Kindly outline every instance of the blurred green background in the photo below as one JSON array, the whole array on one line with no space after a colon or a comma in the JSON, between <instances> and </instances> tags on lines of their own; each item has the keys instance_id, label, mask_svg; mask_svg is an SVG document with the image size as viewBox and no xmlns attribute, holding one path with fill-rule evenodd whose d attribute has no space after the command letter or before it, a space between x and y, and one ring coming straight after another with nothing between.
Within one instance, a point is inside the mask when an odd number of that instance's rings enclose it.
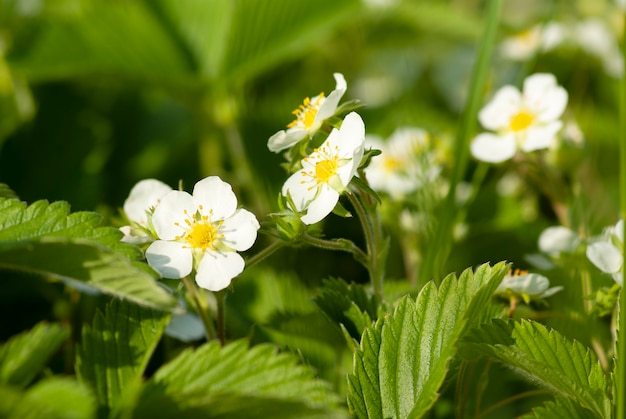
<instances>
[{"instance_id":1,"label":"blurred green background","mask_svg":"<svg viewBox=\"0 0 626 419\"><path fill-rule=\"evenodd\" d=\"M234 187L241 205L253 211L261 222L278 209L276 200L287 174L280 166L284 158L267 150L267 139L293 119L291 112L307 97L334 90L333 72L343 72L349 86L344 100L360 100L367 133L388 136L401 125L423 127L438 140L445 179L458 160L454 140L468 91L475 55L484 27L485 1L467 0L0 0L0 183L7 183L24 202L67 200L73 209L103 213L106 223L120 224L120 209L132 186L141 179L156 178L176 187L180 180L188 191L202 177L217 174ZM546 153L547 160L562 173L567 195L572 229L589 236L616 221L618 212L618 128L616 91L622 70L611 66L610 56L624 31L622 13L615 2L607 0L505 0L484 103L505 83L518 85L532 72L552 72L570 95L564 119L581 129L565 147ZM247 336L292 346L340 387L346 384L335 365L342 339L315 308L304 285L316 285L329 276L365 283L368 273L347 254L300 248L283 250L237 280L228 317L230 336ZM458 231L444 271L455 272L486 262L511 261L518 268L529 268L526 255L537 252L537 238L544 228L559 223L549 200L537 186L520 179L512 164L491 165ZM59 287L18 274L20 281L8 281L0 299L1 315L14 321L3 325L0 341L44 318L66 318L74 297ZM507 57L500 45L508 38L537 25L556 22L568 29L557 47L536 51L521 61ZM345 237L363 243L357 220L331 216L323 223L326 237ZM405 276L397 236L392 242L387 271L391 279ZM84 295L73 316L90 318L95 303ZM566 290L553 309L576 311ZM550 278L554 285L567 285L569 272L557 271ZM581 23L596 22L602 30L581 35ZM267 244L268 238L261 235L250 255ZM477 164L471 160L464 180L470 181ZM577 319L569 324L569 336L577 334ZM420 250L428 248L427 234Z\"/></svg>"}]
</instances>

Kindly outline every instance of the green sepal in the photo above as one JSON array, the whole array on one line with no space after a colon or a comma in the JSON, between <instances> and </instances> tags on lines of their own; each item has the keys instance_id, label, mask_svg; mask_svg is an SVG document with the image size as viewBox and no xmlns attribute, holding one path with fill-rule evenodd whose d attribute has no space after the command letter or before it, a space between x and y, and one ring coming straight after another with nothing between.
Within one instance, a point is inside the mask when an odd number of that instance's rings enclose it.
<instances>
[{"instance_id":1,"label":"green sepal","mask_svg":"<svg viewBox=\"0 0 626 419\"><path fill-rule=\"evenodd\" d=\"M369 195L375 199L378 204L379 204L383 203L378 193L373 190L369 185L369 184L359 177L356 176L352 178L351 183L353 183L356 187Z\"/></svg>"},{"instance_id":2,"label":"green sepal","mask_svg":"<svg viewBox=\"0 0 626 419\"><path fill-rule=\"evenodd\" d=\"M352 217L352 215L350 211L349 211L338 201L333 210L332 209L332 213L339 216L344 218L348 218Z\"/></svg>"}]
</instances>

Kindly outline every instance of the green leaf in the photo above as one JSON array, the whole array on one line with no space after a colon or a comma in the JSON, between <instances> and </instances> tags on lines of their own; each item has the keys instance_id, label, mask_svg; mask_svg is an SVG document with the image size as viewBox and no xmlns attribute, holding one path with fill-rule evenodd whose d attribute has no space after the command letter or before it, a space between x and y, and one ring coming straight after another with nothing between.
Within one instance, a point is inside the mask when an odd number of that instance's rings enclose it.
<instances>
[{"instance_id":1,"label":"green leaf","mask_svg":"<svg viewBox=\"0 0 626 419\"><path fill-rule=\"evenodd\" d=\"M82 419L95 418L96 405L92 394L86 387L69 378L55 376L48 378L37 383L23 393L19 394L0 387L0 396L4 399L8 394L12 399L9 406L4 406L4 400L0 404L0 412L5 413L5 407L8 407L7 417L18 418L37 418L64 419L69 418Z\"/></svg>"},{"instance_id":2,"label":"green leaf","mask_svg":"<svg viewBox=\"0 0 626 419\"><path fill-rule=\"evenodd\" d=\"M274 345L264 344L249 348L245 341L240 340L222 347L216 342L210 342L194 350L185 350L177 358L160 368L149 381L141 397L135 414L139 417L167 416L167 412L181 412L186 417L263 417L263 412L273 412L269 416L277 418L296 417L325 417L345 416L339 406L340 400L327 383L315 378L313 370L298 364L297 357L287 353L277 353ZM273 403L276 410L270 410Z\"/></svg>"},{"instance_id":3,"label":"green leaf","mask_svg":"<svg viewBox=\"0 0 626 419\"><path fill-rule=\"evenodd\" d=\"M14 336L0 347L0 384L10 385L23 388L30 384L45 365L49 359L59 348L68 335L67 330L57 324L49 324L42 321L30 330Z\"/></svg>"},{"instance_id":4,"label":"green leaf","mask_svg":"<svg viewBox=\"0 0 626 419\"><path fill-rule=\"evenodd\" d=\"M363 333L359 350L355 352L353 360L353 372L348 378L348 404L352 413L358 417L420 417L433 405L447 373L450 360L455 356L455 345L468 327L479 324L490 311L488 301L508 270L506 263L499 263L492 268L486 265L480 266L474 274L468 269L457 279L453 274L446 277L438 289L432 281L421 290L415 302L408 296L401 299L393 313L379 319L374 326Z\"/></svg>"},{"instance_id":5,"label":"green leaf","mask_svg":"<svg viewBox=\"0 0 626 419\"><path fill-rule=\"evenodd\" d=\"M44 201L38 201L28 206L23 202L0 198L0 269L18 270L42 276L50 280L59 280L84 291L95 290L132 301L143 305L164 309L172 309L176 304L176 300L155 281L155 274L144 264L131 261L141 256L141 251L136 247L120 242L121 232L115 228L99 226L101 218L98 214L89 212L69 213L69 205L65 202L57 202L50 204Z\"/></svg>"},{"instance_id":6,"label":"green leaf","mask_svg":"<svg viewBox=\"0 0 626 419\"><path fill-rule=\"evenodd\" d=\"M98 311L93 321L93 326L83 326L81 343L77 349L76 366L77 375L80 381L90 385L95 391L100 408L106 410L120 409L127 399L132 398L133 391L139 383L148 362L170 318L170 314L133 305L113 299L107 306L104 315Z\"/></svg>"},{"instance_id":7,"label":"green leaf","mask_svg":"<svg viewBox=\"0 0 626 419\"><path fill-rule=\"evenodd\" d=\"M52 281L60 280L69 285L84 292L98 291L145 306L165 310L173 310L178 303L172 295L157 283L154 277L143 268L131 262L123 256L93 242L77 239L43 238L36 241L30 241L7 243L0 243L0 269L16 270L37 275Z\"/></svg>"},{"instance_id":8,"label":"green leaf","mask_svg":"<svg viewBox=\"0 0 626 419\"><path fill-rule=\"evenodd\" d=\"M493 322L476 329L459 345L465 357L487 356L496 360L522 377L551 391L558 396L569 399L594 413L596 417L607 418L611 416L611 403L607 392L608 383L601 366L593 352L578 342L569 340L556 331L551 330L536 322L524 320L518 322L495 320Z\"/></svg>"},{"instance_id":9,"label":"green leaf","mask_svg":"<svg viewBox=\"0 0 626 419\"><path fill-rule=\"evenodd\" d=\"M579 405L566 398L557 397L554 401L547 402L542 406L533 409L532 413L522 416L521 419L593 419L598 417L594 413L587 409L583 408Z\"/></svg>"},{"instance_id":10,"label":"green leaf","mask_svg":"<svg viewBox=\"0 0 626 419\"><path fill-rule=\"evenodd\" d=\"M321 41L326 34L340 23L352 18L360 3L355 0L318 0L314 1L264 0L225 1L213 0L190 0L182 2L177 0L160 0L159 3L164 11L164 18L169 19L186 45L190 48L203 76L209 79L230 82L239 82L253 77L285 60L303 55L307 47L314 43Z\"/></svg>"},{"instance_id":11,"label":"green leaf","mask_svg":"<svg viewBox=\"0 0 626 419\"><path fill-rule=\"evenodd\" d=\"M1 183L0 184L0 198L4 198L16 200L19 199L17 195L7 184Z\"/></svg>"},{"instance_id":12,"label":"green leaf","mask_svg":"<svg viewBox=\"0 0 626 419\"><path fill-rule=\"evenodd\" d=\"M62 201L50 203L42 200L35 202L28 206L23 202L10 199L0 198L0 243L7 242L24 241L44 237L60 237L82 239L86 239L97 242L126 255L133 260L141 257L141 252L137 247L119 242L123 234L116 228L100 226L102 218L98 213L84 211L71 213L69 203Z\"/></svg>"},{"instance_id":13,"label":"green leaf","mask_svg":"<svg viewBox=\"0 0 626 419\"><path fill-rule=\"evenodd\" d=\"M377 296L367 292L365 286L354 284L347 284L344 280L331 278L323 281L323 285L320 292L313 300L318 307L328 316L333 323L344 326L352 338L359 339L365 328L370 327L373 320L377 318L380 302Z\"/></svg>"},{"instance_id":14,"label":"green leaf","mask_svg":"<svg viewBox=\"0 0 626 419\"><path fill-rule=\"evenodd\" d=\"M173 39L168 34L152 11L142 1L116 1L94 0L87 2L81 2L81 12L61 19L50 19L41 24L32 42L14 49L9 55L8 61L15 70L22 73L32 81L39 81L86 76L116 75L143 81L163 81L168 82L183 80L191 75L189 62Z\"/></svg>"}]
</instances>

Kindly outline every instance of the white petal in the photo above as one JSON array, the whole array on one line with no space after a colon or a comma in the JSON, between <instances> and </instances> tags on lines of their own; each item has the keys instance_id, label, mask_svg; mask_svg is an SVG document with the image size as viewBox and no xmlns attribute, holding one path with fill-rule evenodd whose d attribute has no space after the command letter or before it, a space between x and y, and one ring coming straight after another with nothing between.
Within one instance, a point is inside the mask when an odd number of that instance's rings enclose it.
<instances>
[{"instance_id":1,"label":"white petal","mask_svg":"<svg viewBox=\"0 0 626 419\"><path fill-rule=\"evenodd\" d=\"M125 201L123 207L124 211L129 219L145 227L146 227L148 222L146 213L151 207L155 207L159 202L162 197L172 190L170 186L156 179L146 179L139 182L132 188L128 197Z\"/></svg>"},{"instance_id":2,"label":"white petal","mask_svg":"<svg viewBox=\"0 0 626 419\"><path fill-rule=\"evenodd\" d=\"M336 81L336 88L328 96L321 106L315 118L315 121L322 121L326 119L334 114L337 108L339 102L345 93L347 89L347 84L344 77L341 73L334 73L334 77Z\"/></svg>"},{"instance_id":3,"label":"white petal","mask_svg":"<svg viewBox=\"0 0 626 419\"><path fill-rule=\"evenodd\" d=\"M339 169L337 173L341 179L343 186L347 186L354 175L362 158L364 153L365 133L365 127L362 118L355 112L350 112L345 118L338 132L333 137L329 136L327 142L330 149L337 147L340 158L345 159L351 159L348 163Z\"/></svg>"},{"instance_id":4,"label":"white petal","mask_svg":"<svg viewBox=\"0 0 626 419\"><path fill-rule=\"evenodd\" d=\"M291 128L287 130L282 130L273 135L268 141L268 149L271 151L276 153L289 148L301 140L307 135L307 131L302 129L296 128Z\"/></svg>"},{"instance_id":5,"label":"white petal","mask_svg":"<svg viewBox=\"0 0 626 419\"><path fill-rule=\"evenodd\" d=\"M218 291L224 289L230 285L232 279L243 271L245 263L242 257L235 252L223 252L207 251L204 255L199 265L195 279L198 285L203 288L212 291Z\"/></svg>"},{"instance_id":6,"label":"white petal","mask_svg":"<svg viewBox=\"0 0 626 419\"><path fill-rule=\"evenodd\" d=\"M532 126L527 129L525 134L525 138L521 145L521 150L525 152L530 152L548 148L555 139L557 132L562 128L562 121L556 121L544 126Z\"/></svg>"},{"instance_id":7,"label":"white petal","mask_svg":"<svg viewBox=\"0 0 626 419\"><path fill-rule=\"evenodd\" d=\"M555 227L550 227L544 230L539 237L538 244L539 248L542 252L551 254L565 252L570 253L574 252L580 242L578 235L574 231L562 226L553 226Z\"/></svg>"},{"instance_id":8,"label":"white petal","mask_svg":"<svg viewBox=\"0 0 626 419\"><path fill-rule=\"evenodd\" d=\"M499 163L509 159L515 155L517 148L515 140L512 136L497 136L493 134L483 133L474 138L470 145L470 149L473 156L479 160L491 163Z\"/></svg>"},{"instance_id":9,"label":"white petal","mask_svg":"<svg viewBox=\"0 0 626 419\"><path fill-rule=\"evenodd\" d=\"M319 189L318 194L312 202L308 205L307 212L301 219L303 223L309 225L319 222L332 212L339 199L339 193L334 189L325 183Z\"/></svg>"},{"instance_id":10,"label":"white petal","mask_svg":"<svg viewBox=\"0 0 626 419\"><path fill-rule=\"evenodd\" d=\"M612 244L608 242L601 241L601 242L592 243L587 248L586 255L593 264L605 273L616 273L621 269L623 262L623 257L620 251Z\"/></svg>"},{"instance_id":11,"label":"white petal","mask_svg":"<svg viewBox=\"0 0 626 419\"><path fill-rule=\"evenodd\" d=\"M539 295L538 298L547 298L563 290L565 288L562 286L558 286L547 289L545 292L544 292Z\"/></svg>"},{"instance_id":12,"label":"white petal","mask_svg":"<svg viewBox=\"0 0 626 419\"><path fill-rule=\"evenodd\" d=\"M532 107L532 109L537 109L536 103L541 103L547 91L549 91L557 86L557 82L554 75L547 73L537 73L528 77L524 80L523 91L523 96L525 104Z\"/></svg>"},{"instance_id":13,"label":"white petal","mask_svg":"<svg viewBox=\"0 0 626 419\"><path fill-rule=\"evenodd\" d=\"M235 211L237 207L237 199L232 189L231 185L223 181L217 176L210 176L199 181L194 185L193 196L198 208L202 207L201 213L205 215L211 214L212 221L221 220L231 216Z\"/></svg>"},{"instance_id":14,"label":"white petal","mask_svg":"<svg viewBox=\"0 0 626 419\"><path fill-rule=\"evenodd\" d=\"M191 195L186 192L182 191L173 190L162 198L153 215L152 220L155 230L159 238L163 240L173 240L182 235L185 230L182 226L186 226L185 221L194 215L197 210L196 204Z\"/></svg>"},{"instance_id":15,"label":"white petal","mask_svg":"<svg viewBox=\"0 0 626 419\"><path fill-rule=\"evenodd\" d=\"M365 138L365 126L361 117L355 112L351 112L345 117L335 141L339 141L340 151L340 155L351 156L360 151L362 157Z\"/></svg>"},{"instance_id":16,"label":"white petal","mask_svg":"<svg viewBox=\"0 0 626 419\"><path fill-rule=\"evenodd\" d=\"M549 288L549 280L544 276L537 274L526 274L524 275L506 276L500 285L499 285L497 290L504 291L507 289L519 293L524 293L530 295L535 295L540 294Z\"/></svg>"},{"instance_id":17,"label":"white petal","mask_svg":"<svg viewBox=\"0 0 626 419\"><path fill-rule=\"evenodd\" d=\"M568 95L566 90L560 86L556 86L551 89L546 91L541 99L540 107L536 111L537 120L545 123L553 121L561 117L567 105L568 99Z\"/></svg>"},{"instance_id":18,"label":"white petal","mask_svg":"<svg viewBox=\"0 0 626 419\"><path fill-rule=\"evenodd\" d=\"M235 214L225 220L219 230L220 233L224 234L223 242L230 247L238 251L244 251L250 248L254 243L256 239L258 230L260 226L254 214L244 209L240 209L235 212Z\"/></svg>"},{"instance_id":19,"label":"white petal","mask_svg":"<svg viewBox=\"0 0 626 419\"><path fill-rule=\"evenodd\" d=\"M617 272L612 274L612 278L613 278L615 282L621 286L623 286L623 272Z\"/></svg>"},{"instance_id":20,"label":"white petal","mask_svg":"<svg viewBox=\"0 0 626 419\"><path fill-rule=\"evenodd\" d=\"M314 198L318 188L315 181L306 182L307 178L302 175L302 171L298 171L290 176L284 184L282 190L282 195L285 196L290 195L294 202L298 211L304 210L312 199Z\"/></svg>"},{"instance_id":21,"label":"white petal","mask_svg":"<svg viewBox=\"0 0 626 419\"><path fill-rule=\"evenodd\" d=\"M165 278L177 279L187 276L192 270L193 257L190 248L185 248L182 243L158 240L152 243L146 251L146 258L149 265L157 271Z\"/></svg>"},{"instance_id":22,"label":"white petal","mask_svg":"<svg viewBox=\"0 0 626 419\"><path fill-rule=\"evenodd\" d=\"M483 127L489 130L497 131L504 128L508 129L512 117L520 111L522 103L521 94L518 89L512 86L504 86L497 91L494 97L479 113L478 118Z\"/></svg>"}]
</instances>

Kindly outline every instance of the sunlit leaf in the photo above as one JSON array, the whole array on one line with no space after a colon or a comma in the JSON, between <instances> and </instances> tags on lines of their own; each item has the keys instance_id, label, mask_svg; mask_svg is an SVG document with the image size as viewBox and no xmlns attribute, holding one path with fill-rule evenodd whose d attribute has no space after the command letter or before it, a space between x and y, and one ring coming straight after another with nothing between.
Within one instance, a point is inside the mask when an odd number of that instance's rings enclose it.
<instances>
[{"instance_id":1,"label":"sunlit leaf","mask_svg":"<svg viewBox=\"0 0 626 419\"><path fill-rule=\"evenodd\" d=\"M23 202L8 199L0 198L0 242L16 242L45 237L58 237L82 239L86 239L94 241L123 253L133 259L140 257L141 253L137 248L120 242L122 235L116 228L100 226L103 217L96 213L83 211L70 214L70 207L67 202L61 201L50 203L43 201L36 201L28 206Z\"/></svg>"},{"instance_id":2,"label":"sunlit leaf","mask_svg":"<svg viewBox=\"0 0 626 419\"><path fill-rule=\"evenodd\" d=\"M22 393L13 392L0 388L0 397L11 395L12 399L6 417L19 418L38 418L63 419L68 418L83 419L90 419L95 417L96 409L96 404L93 396L89 389L72 379L64 377L53 376L40 381ZM4 399L0 404L0 412L4 412Z\"/></svg>"},{"instance_id":3,"label":"sunlit leaf","mask_svg":"<svg viewBox=\"0 0 626 419\"><path fill-rule=\"evenodd\" d=\"M489 300L507 271L506 263L499 263L492 268L484 264L473 273L467 269L458 279L453 275L448 275L438 289L432 281L422 289L415 301L407 296L400 301L392 313L378 320L375 325L364 332L359 350L355 354L353 372L348 378L349 389L348 403L352 413L358 417L421 417L434 403L447 373L450 361L455 356L455 344L468 327L478 324L491 314Z\"/></svg>"},{"instance_id":4,"label":"sunlit leaf","mask_svg":"<svg viewBox=\"0 0 626 419\"><path fill-rule=\"evenodd\" d=\"M149 360L169 320L170 314L145 308L113 299L107 306L104 314L98 311L91 326L85 326L82 331L82 339L77 351L76 364L77 374L81 382L88 384L94 389L101 409L117 409L140 381Z\"/></svg>"},{"instance_id":5,"label":"sunlit leaf","mask_svg":"<svg viewBox=\"0 0 626 419\"><path fill-rule=\"evenodd\" d=\"M476 329L459 345L466 356L488 356L500 362L522 377L551 391L562 398L567 398L603 418L610 417L611 405L607 392L607 380L601 366L593 352L578 342L569 340L559 333L533 321L505 322L501 320L494 320L493 322Z\"/></svg>"},{"instance_id":6,"label":"sunlit leaf","mask_svg":"<svg viewBox=\"0 0 626 419\"><path fill-rule=\"evenodd\" d=\"M176 299L167 291L157 283L155 278L144 269L134 264L123 256L93 242L77 239L51 238L43 238L38 240L4 244L0 242L0 269L20 271L37 275L52 281L61 281L83 292L100 292L150 307L171 310L177 305Z\"/></svg>"},{"instance_id":7,"label":"sunlit leaf","mask_svg":"<svg viewBox=\"0 0 626 419\"><path fill-rule=\"evenodd\" d=\"M58 324L41 323L38 324L30 330L14 336L5 343L0 346L0 384L5 384L17 387L25 387L30 384L67 337L69 332Z\"/></svg>"},{"instance_id":8,"label":"sunlit leaf","mask_svg":"<svg viewBox=\"0 0 626 419\"><path fill-rule=\"evenodd\" d=\"M277 353L274 346L265 344L249 348L245 341L237 341L222 347L216 342L210 342L194 350L189 349L180 354L177 358L160 368L148 382L145 390L141 396L136 413L141 417L167 416L168 412L182 412L188 417L194 414L209 417L259 417L271 411L271 417L279 418L314 417L345 417L340 405L340 398L330 390L330 386L315 377L313 370L299 364L296 356L286 353Z\"/></svg>"},{"instance_id":9,"label":"sunlit leaf","mask_svg":"<svg viewBox=\"0 0 626 419\"><path fill-rule=\"evenodd\" d=\"M144 305L164 309L171 309L177 304L175 299L162 287L156 282L155 277L147 265L131 261L142 254L138 248L119 242L121 234L116 228L99 226L101 218L98 214L87 212L69 213L69 205L63 201L50 204L44 201L38 201L27 207L23 202L0 198L0 269L14 270L31 273L53 281L61 281L83 291L97 291L129 300Z\"/></svg>"}]
</instances>

